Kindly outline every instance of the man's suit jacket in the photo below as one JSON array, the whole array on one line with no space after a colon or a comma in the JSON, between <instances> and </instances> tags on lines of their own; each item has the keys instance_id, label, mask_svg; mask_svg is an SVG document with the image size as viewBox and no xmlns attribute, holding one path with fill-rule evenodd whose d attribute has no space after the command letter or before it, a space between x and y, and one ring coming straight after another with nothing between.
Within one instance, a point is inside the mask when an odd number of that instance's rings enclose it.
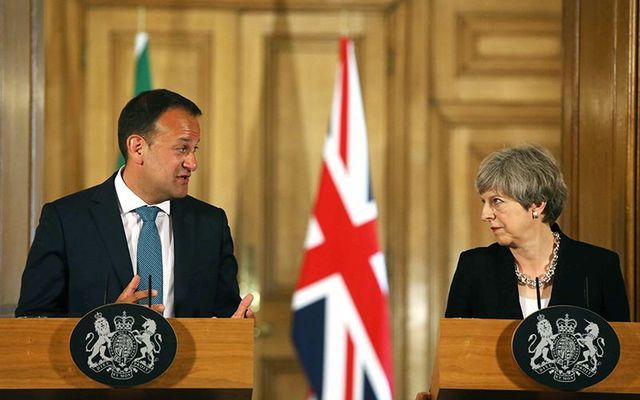
<instances>
[{"instance_id":1,"label":"man's suit jacket","mask_svg":"<svg viewBox=\"0 0 640 400\"><path fill-rule=\"evenodd\" d=\"M133 277L133 269L120 214L114 182L115 174L104 183L44 205L42 209L39 225L27 259L16 316L81 316L101 304L114 302ZM174 246L174 309L176 317L228 317L235 311L240 301L237 279L237 263L233 253L233 244L225 213L221 209L188 196L171 202L171 222Z\"/></svg>"},{"instance_id":2,"label":"man's suit jacket","mask_svg":"<svg viewBox=\"0 0 640 400\"><path fill-rule=\"evenodd\" d=\"M549 306L558 305L572 305L590 309L610 321L629 321L629 308L618 255L612 251L574 240L564 235L555 224L552 229L559 232L561 236L557 264ZM445 317L516 319L522 319L523 315L520 307L514 257L508 248L495 243L490 246L465 251L461 255L451 284Z\"/></svg>"}]
</instances>

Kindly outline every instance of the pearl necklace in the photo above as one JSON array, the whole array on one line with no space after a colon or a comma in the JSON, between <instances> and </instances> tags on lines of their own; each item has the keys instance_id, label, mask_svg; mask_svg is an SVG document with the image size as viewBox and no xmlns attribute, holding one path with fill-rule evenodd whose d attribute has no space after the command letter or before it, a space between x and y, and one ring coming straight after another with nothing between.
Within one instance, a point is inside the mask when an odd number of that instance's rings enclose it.
<instances>
[{"instance_id":1,"label":"pearl necklace","mask_svg":"<svg viewBox=\"0 0 640 400\"><path fill-rule=\"evenodd\" d=\"M539 282L541 286L548 284L552 279L554 275L557 264L558 255L558 251L560 244L560 236L558 232L553 232L554 242L554 247L552 253L552 259L549 265L547 272L539 278ZM523 284L531 288L536 289L536 280L522 273L519 269L517 263L515 263L515 273L519 283Z\"/></svg>"}]
</instances>

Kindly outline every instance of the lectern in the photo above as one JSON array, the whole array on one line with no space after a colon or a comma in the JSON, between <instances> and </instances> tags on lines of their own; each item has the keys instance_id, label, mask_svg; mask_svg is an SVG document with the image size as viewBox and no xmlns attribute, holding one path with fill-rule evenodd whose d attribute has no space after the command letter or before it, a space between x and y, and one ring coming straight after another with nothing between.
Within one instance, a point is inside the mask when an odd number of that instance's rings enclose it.
<instances>
[{"instance_id":1,"label":"lectern","mask_svg":"<svg viewBox=\"0 0 640 400\"><path fill-rule=\"evenodd\" d=\"M69 351L69 338L78 318L36 318L32 319L0 319L0 399L62 399L66 400L91 398L112 399L251 399L253 383L253 319L225 319L179 318L168 320L176 332L178 349L173 363L165 373L148 384L126 389L113 389L92 380L82 374L74 364Z\"/></svg>"},{"instance_id":2,"label":"lectern","mask_svg":"<svg viewBox=\"0 0 640 400\"><path fill-rule=\"evenodd\" d=\"M465 399L620 399L640 398L640 323L611 323L620 340L621 353L618 365L609 376L597 384L577 392L564 392L552 389L536 382L520 370L512 355L511 346L512 336L520 321L506 320L443 318L440 323L440 330L436 360L433 372L431 390L432 400Z\"/></svg>"}]
</instances>

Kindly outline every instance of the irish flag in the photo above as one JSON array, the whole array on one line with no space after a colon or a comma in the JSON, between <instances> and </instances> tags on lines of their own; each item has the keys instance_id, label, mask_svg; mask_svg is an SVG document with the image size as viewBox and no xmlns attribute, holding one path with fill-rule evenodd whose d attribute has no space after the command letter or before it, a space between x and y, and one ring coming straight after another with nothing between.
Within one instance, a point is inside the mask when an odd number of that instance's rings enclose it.
<instances>
[{"instance_id":1,"label":"irish flag","mask_svg":"<svg viewBox=\"0 0 640 400\"><path fill-rule=\"evenodd\" d=\"M152 88L152 81L150 65L149 51L148 34L145 32L137 32L135 40L135 69L134 92L134 96L144 91L151 90Z\"/></svg>"},{"instance_id":2,"label":"irish flag","mask_svg":"<svg viewBox=\"0 0 640 400\"><path fill-rule=\"evenodd\" d=\"M133 95L135 96L144 91L151 90L152 88L152 80L150 64L148 33L140 30L136 35L135 40L135 45L134 49L135 53L135 65L134 88ZM124 159L121 153L118 157L118 168L124 164Z\"/></svg>"}]
</instances>

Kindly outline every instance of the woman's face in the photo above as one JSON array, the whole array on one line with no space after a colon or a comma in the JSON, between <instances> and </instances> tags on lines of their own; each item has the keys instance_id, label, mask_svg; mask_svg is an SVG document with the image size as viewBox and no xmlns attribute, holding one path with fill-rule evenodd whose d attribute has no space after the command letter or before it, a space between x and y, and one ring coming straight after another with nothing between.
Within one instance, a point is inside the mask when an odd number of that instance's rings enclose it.
<instances>
[{"instance_id":1,"label":"woman's face","mask_svg":"<svg viewBox=\"0 0 640 400\"><path fill-rule=\"evenodd\" d=\"M533 235L532 227L535 221L532 216L533 206L529 209L525 209L514 199L510 197L494 191L488 191L481 194L481 200L483 204L481 218L484 221L489 223L491 231L495 236L497 241L500 245L512 247L518 247Z\"/></svg>"}]
</instances>

